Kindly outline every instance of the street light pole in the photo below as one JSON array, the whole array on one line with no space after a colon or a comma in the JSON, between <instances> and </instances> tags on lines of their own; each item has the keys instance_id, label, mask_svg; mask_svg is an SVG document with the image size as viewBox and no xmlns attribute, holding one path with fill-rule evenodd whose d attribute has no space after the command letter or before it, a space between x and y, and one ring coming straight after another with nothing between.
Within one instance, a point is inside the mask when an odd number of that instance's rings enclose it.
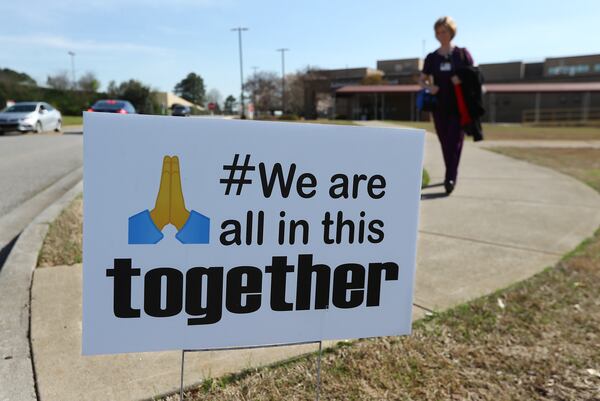
<instances>
[{"instance_id":1,"label":"street light pole","mask_svg":"<svg viewBox=\"0 0 600 401\"><path fill-rule=\"evenodd\" d=\"M74 58L75 54L73 51L69 51L68 53L71 57L72 81L73 88L75 88L76 84L75 69Z\"/></svg>"},{"instance_id":2,"label":"street light pole","mask_svg":"<svg viewBox=\"0 0 600 401\"><path fill-rule=\"evenodd\" d=\"M241 91L240 97L241 107L241 118L246 119L244 107L243 83L244 85L243 74L243 70L242 47L242 31L246 31L249 29L245 27L239 27L235 28L232 28L231 31L237 31L238 33L239 50L240 64Z\"/></svg>"},{"instance_id":3,"label":"street light pole","mask_svg":"<svg viewBox=\"0 0 600 401\"><path fill-rule=\"evenodd\" d=\"M285 52L290 50L286 48L281 48L276 50L277 51L281 52L282 70L282 111L284 115L285 113L286 108L285 89Z\"/></svg>"}]
</instances>

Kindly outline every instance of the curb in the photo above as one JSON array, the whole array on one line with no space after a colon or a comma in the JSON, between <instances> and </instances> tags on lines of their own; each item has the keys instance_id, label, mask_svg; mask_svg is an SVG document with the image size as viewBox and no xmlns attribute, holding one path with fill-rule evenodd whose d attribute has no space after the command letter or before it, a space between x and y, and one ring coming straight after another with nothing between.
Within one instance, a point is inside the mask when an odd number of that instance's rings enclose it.
<instances>
[{"instance_id":1,"label":"curb","mask_svg":"<svg viewBox=\"0 0 600 401\"><path fill-rule=\"evenodd\" d=\"M30 292L33 272L37 265L38 255L50 225L83 189L83 180L79 181L57 200L43 210L24 230L18 238L7 259L0 273L0 292L2 300L2 307L0 311L0 364L0 401L37 401L37 393L29 338L30 330ZM61 179L50 188L62 185Z\"/></svg>"},{"instance_id":2,"label":"curb","mask_svg":"<svg viewBox=\"0 0 600 401\"><path fill-rule=\"evenodd\" d=\"M0 248L4 248L12 242L36 217L77 183L82 180L83 168L79 167L56 181L28 200L24 201L16 208L0 218Z\"/></svg>"}]
</instances>

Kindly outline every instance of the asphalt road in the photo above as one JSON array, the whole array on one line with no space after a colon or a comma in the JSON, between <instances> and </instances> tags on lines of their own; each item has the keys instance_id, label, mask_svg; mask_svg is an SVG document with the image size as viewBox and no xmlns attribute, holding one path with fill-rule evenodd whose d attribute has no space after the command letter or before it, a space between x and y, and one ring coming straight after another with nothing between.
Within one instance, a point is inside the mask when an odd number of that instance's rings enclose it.
<instances>
[{"instance_id":1,"label":"asphalt road","mask_svg":"<svg viewBox=\"0 0 600 401\"><path fill-rule=\"evenodd\" d=\"M5 135L0 137L0 217L5 215L70 172L82 166L83 160L83 140L81 134L73 133L57 134L49 133L34 135Z\"/></svg>"}]
</instances>

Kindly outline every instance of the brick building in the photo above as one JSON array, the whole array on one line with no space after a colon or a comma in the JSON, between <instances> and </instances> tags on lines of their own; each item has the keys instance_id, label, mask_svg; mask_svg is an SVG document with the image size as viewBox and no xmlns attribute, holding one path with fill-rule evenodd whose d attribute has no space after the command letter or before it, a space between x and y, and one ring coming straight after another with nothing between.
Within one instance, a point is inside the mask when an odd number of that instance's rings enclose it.
<instances>
[{"instance_id":1,"label":"brick building","mask_svg":"<svg viewBox=\"0 0 600 401\"><path fill-rule=\"evenodd\" d=\"M479 65L486 81L485 85L484 104L487 112L483 120L489 122L526 122L581 123L600 122L600 55L548 58L541 62L525 63L520 61ZM305 115L310 118L320 116L347 119L380 119L417 120L429 117L416 111L415 97L419 88L416 84L423 63L422 59L383 60L377 61L377 68L356 68L318 71L314 74L315 78L307 83L305 90ZM368 84L376 80L378 85Z\"/></svg>"}]
</instances>

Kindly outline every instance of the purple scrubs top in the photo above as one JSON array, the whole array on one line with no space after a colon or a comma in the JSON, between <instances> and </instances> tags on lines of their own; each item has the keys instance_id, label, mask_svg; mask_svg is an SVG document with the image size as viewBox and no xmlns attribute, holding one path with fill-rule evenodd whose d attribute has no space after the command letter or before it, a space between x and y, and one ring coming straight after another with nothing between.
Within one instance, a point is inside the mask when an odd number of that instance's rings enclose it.
<instances>
[{"instance_id":1,"label":"purple scrubs top","mask_svg":"<svg viewBox=\"0 0 600 401\"><path fill-rule=\"evenodd\" d=\"M471 55L466 48L454 47L451 55L443 56L435 51L428 54L425 60L422 72L427 75L433 76L433 83L439 87L439 91L436 96L438 104L437 105L436 113L440 113L458 115L458 110L453 86L451 78L455 73L455 70L462 67L473 65L473 60Z\"/></svg>"}]
</instances>

